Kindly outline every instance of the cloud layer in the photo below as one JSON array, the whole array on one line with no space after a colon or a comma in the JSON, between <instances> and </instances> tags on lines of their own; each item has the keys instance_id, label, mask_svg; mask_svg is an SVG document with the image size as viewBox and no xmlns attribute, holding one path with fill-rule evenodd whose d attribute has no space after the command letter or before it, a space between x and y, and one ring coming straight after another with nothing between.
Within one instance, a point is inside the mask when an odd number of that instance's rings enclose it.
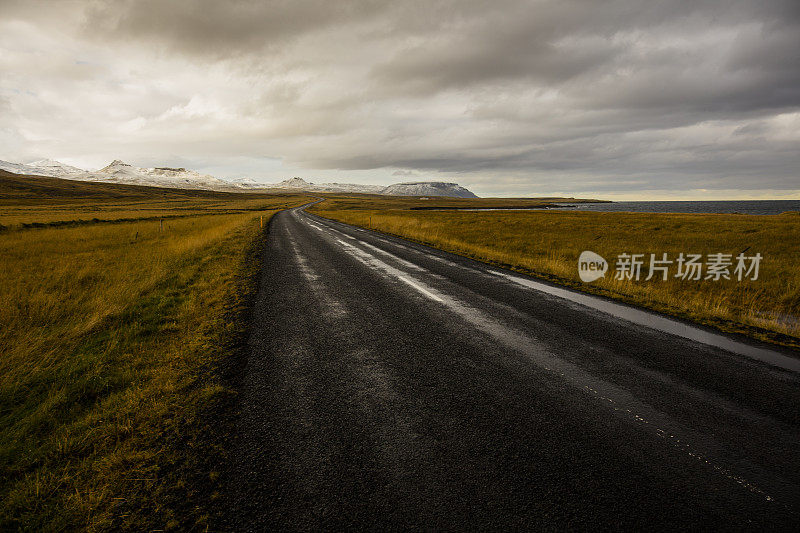
<instances>
[{"instance_id":1,"label":"cloud layer","mask_svg":"<svg viewBox=\"0 0 800 533\"><path fill-rule=\"evenodd\" d=\"M142 164L179 164L227 176L254 176L272 180L294 174L389 183L404 175L454 179L481 192L508 195L566 192L687 194L695 190L794 193L800 190L800 9L796 1L598 1L594 0L385 2L365 0L249 1L179 0L25 2L6 0L0 4L0 158L20 160L47 156L95 166L117 156Z\"/></svg>"}]
</instances>

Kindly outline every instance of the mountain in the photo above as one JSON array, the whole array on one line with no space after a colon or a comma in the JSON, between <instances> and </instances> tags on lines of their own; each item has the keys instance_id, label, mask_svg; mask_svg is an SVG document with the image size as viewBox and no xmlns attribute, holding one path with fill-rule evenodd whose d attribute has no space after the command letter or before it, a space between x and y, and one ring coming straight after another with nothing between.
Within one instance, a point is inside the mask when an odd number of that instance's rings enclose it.
<instances>
[{"instance_id":1,"label":"mountain","mask_svg":"<svg viewBox=\"0 0 800 533\"><path fill-rule=\"evenodd\" d=\"M327 183L317 184L309 182L299 177L295 177L275 184L264 184L263 187L276 188L289 188L315 192L340 192L380 194L384 187L379 185L350 184L334 183Z\"/></svg>"},{"instance_id":2,"label":"mountain","mask_svg":"<svg viewBox=\"0 0 800 533\"><path fill-rule=\"evenodd\" d=\"M477 195L465 188L460 186L456 183L436 182L410 182L391 185L383 189L380 194L402 196L438 196L468 198L477 198Z\"/></svg>"},{"instance_id":3,"label":"mountain","mask_svg":"<svg viewBox=\"0 0 800 533\"><path fill-rule=\"evenodd\" d=\"M109 183L131 184L161 187L218 190L228 190L236 186L230 182L183 168L160 167L148 168L136 167L119 160L114 160L109 165L93 172L85 172L70 178L88 181L95 181Z\"/></svg>"},{"instance_id":4,"label":"mountain","mask_svg":"<svg viewBox=\"0 0 800 533\"><path fill-rule=\"evenodd\" d=\"M314 184L307 182L303 179L298 177L294 177L290 179L286 180L273 185L271 184L266 185L269 187L282 188L296 188L306 190L310 190L315 188Z\"/></svg>"},{"instance_id":5,"label":"mountain","mask_svg":"<svg viewBox=\"0 0 800 533\"><path fill-rule=\"evenodd\" d=\"M62 163L54 160L45 159L26 164L21 164L4 161L0 161L0 169L19 174L27 174L63 178L71 178L86 172L85 170Z\"/></svg>"},{"instance_id":6,"label":"mountain","mask_svg":"<svg viewBox=\"0 0 800 533\"><path fill-rule=\"evenodd\" d=\"M478 198L475 194L455 183L435 182L423 182L401 183L388 186L338 183L327 183L317 184L309 182L299 177L292 178L275 184L265 184L264 187L287 188L316 192L362 193L404 196L437 196L469 198Z\"/></svg>"},{"instance_id":7,"label":"mountain","mask_svg":"<svg viewBox=\"0 0 800 533\"><path fill-rule=\"evenodd\" d=\"M0 170L3 170L17 174L30 174L35 173L33 168L23 164L14 163L6 161L0 160Z\"/></svg>"},{"instance_id":8,"label":"mountain","mask_svg":"<svg viewBox=\"0 0 800 533\"><path fill-rule=\"evenodd\" d=\"M43 159L28 164L28 166L37 169L41 172L49 172L54 177L64 177L75 176L84 173L84 169L79 168L62 163L58 161L47 159Z\"/></svg>"},{"instance_id":9,"label":"mountain","mask_svg":"<svg viewBox=\"0 0 800 533\"><path fill-rule=\"evenodd\" d=\"M325 188L326 191L333 192L350 192L372 194L382 194L382 191L385 187L381 185L355 184L347 184L332 182L334 183L324 183L320 185Z\"/></svg>"},{"instance_id":10,"label":"mountain","mask_svg":"<svg viewBox=\"0 0 800 533\"><path fill-rule=\"evenodd\" d=\"M85 181L192 189L229 190L237 186L229 182L224 181L209 175L205 175L183 168L158 167L154 168L141 168L116 160L105 167L96 171L89 171L51 160L46 159L26 164L22 164L0 161L0 169L19 174L35 175Z\"/></svg>"},{"instance_id":11,"label":"mountain","mask_svg":"<svg viewBox=\"0 0 800 533\"><path fill-rule=\"evenodd\" d=\"M45 176L84 181L189 189L230 191L260 189L291 189L314 192L380 194L387 195L410 196L436 196L476 198L475 194L455 183L435 182L417 182L393 184L387 187L380 185L337 183L326 183L316 184L297 177L273 184L260 183L251 179L243 178L229 181L183 168L161 167L141 168L116 160L96 171L88 171L56 161L47 159L25 164L13 163L0 160L0 169L13 173Z\"/></svg>"},{"instance_id":12,"label":"mountain","mask_svg":"<svg viewBox=\"0 0 800 533\"><path fill-rule=\"evenodd\" d=\"M230 183L236 187L244 189L251 189L264 188L265 184L254 180L249 178L238 178L230 180Z\"/></svg>"}]
</instances>

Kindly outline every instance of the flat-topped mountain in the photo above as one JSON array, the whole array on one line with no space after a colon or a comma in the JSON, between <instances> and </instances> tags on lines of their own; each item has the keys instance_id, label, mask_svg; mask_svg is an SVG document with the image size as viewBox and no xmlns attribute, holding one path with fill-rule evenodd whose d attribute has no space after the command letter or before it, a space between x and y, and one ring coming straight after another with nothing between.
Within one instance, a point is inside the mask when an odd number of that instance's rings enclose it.
<instances>
[{"instance_id":1,"label":"flat-topped mountain","mask_svg":"<svg viewBox=\"0 0 800 533\"><path fill-rule=\"evenodd\" d=\"M440 182L408 182L391 185L385 188L381 193L386 195L409 196L438 196L468 198L477 198L477 195L456 183Z\"/></svg>"}]
</instances>

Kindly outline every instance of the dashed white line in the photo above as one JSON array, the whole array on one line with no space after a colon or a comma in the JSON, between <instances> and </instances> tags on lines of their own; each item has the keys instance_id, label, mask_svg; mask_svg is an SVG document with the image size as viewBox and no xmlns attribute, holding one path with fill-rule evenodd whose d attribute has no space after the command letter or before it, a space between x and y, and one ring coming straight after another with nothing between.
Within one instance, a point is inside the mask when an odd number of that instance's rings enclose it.
<instances>
[{"instance_id":1,"label":"dashed white line","mask_svg":"<svg viewBox=\"0 0 800 533\"><path fill-rule=\"evenodd\" d=\"M425 296L437 302L444 303L444 299L439 296L432 290L423 286L420 282L409 277L403 272L396 268L382 261L376 257L363 250L340 239L335 240L351 253L356 259L369 266L380 270L404 282Z\"/></svg>"},{"instance_id":2,"label":"dashed white line","mask_svg":"<svg viewBox=\"0 0 800 533\"><path fill-rule=\"evenodd\" d=\"M406 283L428 297L433 300L439 302L443 302L444 300L422 287L410 279L404 276L397 276L397 278Z\"/></svg>"}]
</instances>

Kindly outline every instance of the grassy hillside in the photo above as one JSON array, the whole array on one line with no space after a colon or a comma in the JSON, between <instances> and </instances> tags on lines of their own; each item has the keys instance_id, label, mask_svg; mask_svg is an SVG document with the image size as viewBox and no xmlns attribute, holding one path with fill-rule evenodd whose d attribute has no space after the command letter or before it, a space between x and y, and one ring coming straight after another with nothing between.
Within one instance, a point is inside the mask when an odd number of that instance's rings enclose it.
<instances>
[{"instance_id":1,"label":"grassy hillside","mask_svg":"<svg viewBox=\"0 0 800 533\"><path fill-rule=\"evenodd\" d=\"M48 177L16 174L0 170L0 197L6 202L17 199L30 199L37 201L52 199L72 199L76 198L109 199L136 198L150 200L160 198L178 198L182 199L193 198L231 198L236 196L240 193L233 193L199 190L160 188L143 186L79 181Z\"/></svg>"},{"instance_id":2,"label":"grassy hillside","mask_svg":"<svg viewBox=\"0 0 800 533\"><path fill-rule=\"evenodd\" d=\"M800 272L796 265L800 232L800 213L773 216L660 214L539 211L478 212L416 211L405 209L377 209L345 202L326 201L313 208L319 215L397 235L482 261L506 266L525 273L584 291L603 295L716 327L724 331L742 333L759 339L800 348ZM757 281L709 280L690 281L671 278L664 282L655 277L649 281L615 280L612 272L592 284L583 284L578 277L577 262L579 253L589 249L611 261L621 253L667 254L674 259L680 252L700 254L758 252L764 257ZM649 273L645 265L643 278Z\"/></svg>"},{"instance_id":3,"label":"grassy hillside","mask_svg":"<svg viewBox=\"0 0 800 533\"><path fill-rule=\"evenodd\" d=\"M0 197L0 222L7 228L0 235L0 347L0 530L204 529L213 505L226 428L233 403L233 381L239 367L247 304L259 271L258 245L262 237L261 216L266 220L279 208L310 201L301 196L229 195L210 194L181 198L167 191L54 183L55 192L45 193L36 179L28 190L18 186L12 199ZM90 221L79 225L29 226L42 220ZM125 222L92 221L99 212L109 219L124 213ZM55 198L60 203L55 215L46 204ZM46 197L29 196L24 206L18 200L33 191ZM57 196L67 189L70 196Z\"/></svg>"}]
</instances>

